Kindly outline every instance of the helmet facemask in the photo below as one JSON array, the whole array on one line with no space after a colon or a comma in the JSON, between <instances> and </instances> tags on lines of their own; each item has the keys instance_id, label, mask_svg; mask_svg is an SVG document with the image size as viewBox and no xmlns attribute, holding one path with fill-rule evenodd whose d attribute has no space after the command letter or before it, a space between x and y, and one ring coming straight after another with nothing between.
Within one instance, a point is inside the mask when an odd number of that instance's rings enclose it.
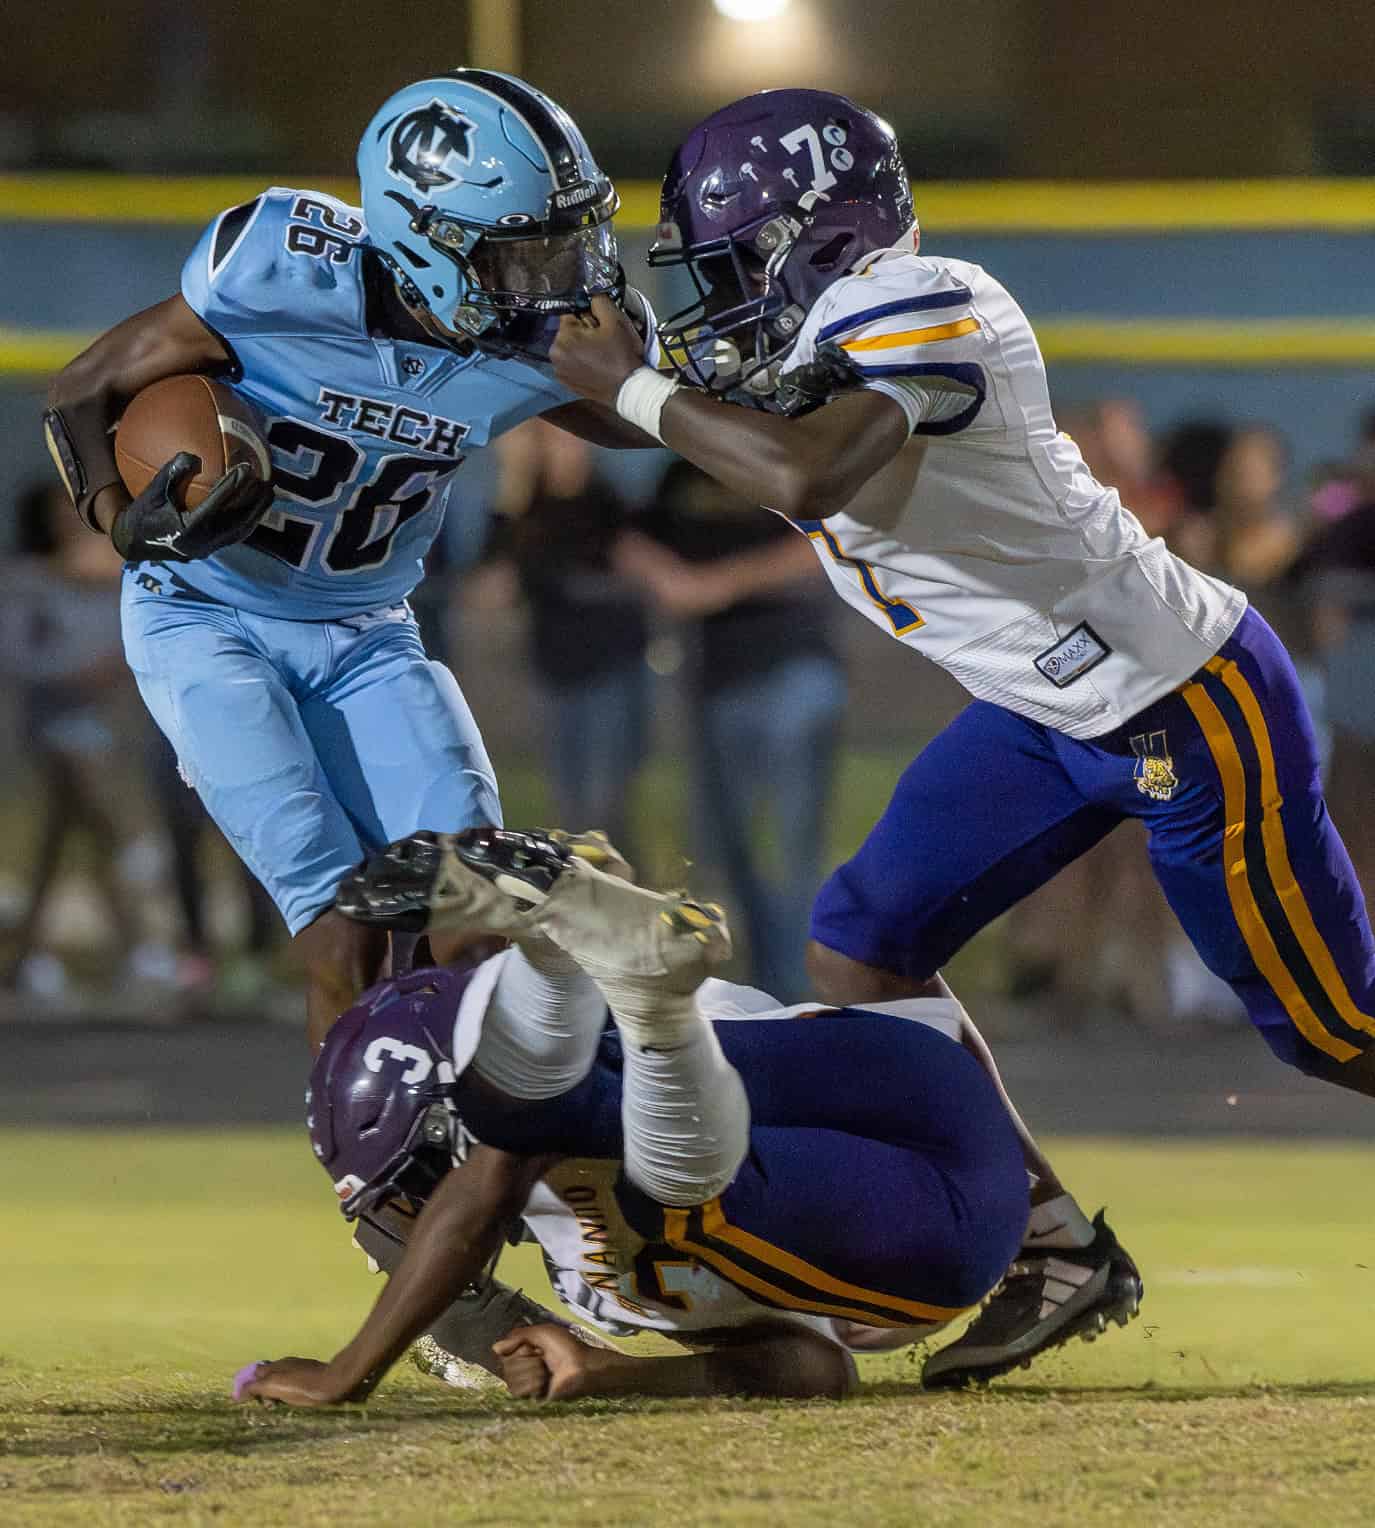
<instances>
[{"instance_id":1,"label":"helmet facemask","mask_svg":"<svg viewBox=\"0 0 1375 1528\"><path fill-rule=\"evenodd\" d=\"M611 216L617 202L610 186L593 211L556 229L529 217L507 230L466 223L437 207L408 204L412 230L424 240L430 251L456 266L461 297L448 324L427 303L416 281L392 266L400 282L402 299L430 336L440 343L465 348L470 344L500 359L513 356L546 362L560 315L588 310L593 296L606 295L619 303L626 287Z\"/></svg>"},{"instance_id":2,"label":"helmet facemask","mask_svg":"<svg viewBox=\"0 0 1375 1528\"><path fill-rule=\"evenodd\" d=\"M445 1089L435 1090L426 1105L417 1115L402 1147L362 1185L341 1199L340 1209L348 1221L371 1214L384 1205L399 1202L412 1213L417 1213L451 1168L463 1162L472 1140Z\"/></svg>"},{"instance_id":3,"label":"helmet facemask","mask_svg":"<svg viewBox=\"0 0 1375 1528\"><path fill-rule=\"evenodd\" d=\"M718 395L742 395L747 400L764 401L777 389L780 366L798 339L808 309L796 267L807 262L806 235L814 220L817 203L827 200L823 193L805 192L796 205L722 238L685 248L673 223L663 224L649 254L650 266L683 265L697 290L696 300L667 318L657 329L660 342L673 367L690 385Z\"/></svg>"}]
</instances>

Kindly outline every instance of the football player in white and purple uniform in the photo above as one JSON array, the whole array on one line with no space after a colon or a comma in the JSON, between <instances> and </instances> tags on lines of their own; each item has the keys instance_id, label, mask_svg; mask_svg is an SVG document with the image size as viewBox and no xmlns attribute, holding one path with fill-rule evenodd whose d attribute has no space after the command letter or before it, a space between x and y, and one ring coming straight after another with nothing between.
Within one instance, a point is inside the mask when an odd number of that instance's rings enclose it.
<instances>
[{"instance_id":1,"label":"football player in white and purple uniform","mask_svg":"<svg viewBox=\"0 0 1375 1528\"><path fill-rule=\"evenodd\" d=\"M515 1394L560 1398L589 1394L834 1396L850 1386L852 1353L894 1348L928 1335L978 1301L1001 1275L1024 1230L1029 1202L1017 1121L963 1009L947 995L886 1003L861 1011L782 1007L764 993L706 978L730 946L719 909L641 889L610 873L615 852L602 843L480 828L455 835L415 834L344 882L339 908L375 925L505 934L514 947L467 969L418 970L372 989L332 1027L312 1074L308 1120L314 1148L364 1246L390 1273L389 1285L359 1332L329 1363L291 1358L256 1368L237 1393L309 1406L361 1398L422 1332L501 1372ZM649 1360L581 1344L544 1312L470 1295L513 1224L538 1239L556 1291L580 1317L615 1336L654 1330L697 1351ZM494 1318L510 1311L515 1329L492 1331Z\"/></svg>"},{"instance_id":2,"label":"football player in white and purple uniform","mask_svg":"<svg viewBox=\"0 0 1375 1528\"><path fill-rule=\"evenodd\" d=\"M753 495L809 536L838 594L899 641L949 670L974 700L913 762L859 853L832 875L814 905L810 957L812 988L831 1002L866 1003L924 990L969 937L1131 816L1146 822L1156 877L1207 966L1231 984L1276 1055L1306 1072L1375 1094L1375 947L1360 888L1323 802L1312 725L1287 653L1239 590L1197 571L1152 538L1055 425L1036 337L1013 297L976 264L922 253L907 174L890 127L840 95L791 88L747 97L705 119L677 149L664 185L660 236L650 262L684 266L699 288L697 302L659 327L675 376L642 365L633 333L608 303L562 321L554 372L580 395L606 403L737 492ZM1057 1342L1091 1306L1116 1310L1115 1245L1094 1227L1034 1150L1027 1160L1037 1179L1027 1243L1004 1286L966 1336L927 1363L928 1384L995 1374Z\"/></svg>"}]
</instances>

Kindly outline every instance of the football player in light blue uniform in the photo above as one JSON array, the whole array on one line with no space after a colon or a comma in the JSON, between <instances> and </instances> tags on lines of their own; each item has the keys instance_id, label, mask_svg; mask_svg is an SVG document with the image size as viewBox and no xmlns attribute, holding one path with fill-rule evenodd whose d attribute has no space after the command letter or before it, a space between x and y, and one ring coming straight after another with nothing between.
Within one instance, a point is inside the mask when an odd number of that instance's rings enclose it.
<instances>
[{"instance_id":1,"label":"football player in light blue uniform","mask_svg":"<svg viewBox=\"0 0 1375 1528\"><path fill-rule=\"evenodd\" d=\"M466 69L416 82L387 101L366 129L358 153L362 208L310 191L275 188L215 219L185 262L181 293L113 328L56 378L45 423L50 447L82 518L110 536L127 560L123 606L126 653L150 712L176 748L182 770L234 847L272 893L305 959L310 1040L317 1045L334 1017L379 973L386 939L342 920L330 907L338 880L367 853L425 824L453 829L501 821L496 782L476 725L450 672L426 657L405 597L419 580L456 470L468 453L535 414L609 445L655 445L608 411L573 399L544 362L559 314L583 310L598 293L624 301L650 337L654 326L639 294L625 293L611 223L618 199L570 117L538 91L509 75ZM271 454L272 493L243 467L228 473L194 512L183 509L181 485L198 464L182 452L132 502L120 483L108 432L130 397L156 380L185 371L219 375L258 410Z\"/></svg>"}]
</instances>

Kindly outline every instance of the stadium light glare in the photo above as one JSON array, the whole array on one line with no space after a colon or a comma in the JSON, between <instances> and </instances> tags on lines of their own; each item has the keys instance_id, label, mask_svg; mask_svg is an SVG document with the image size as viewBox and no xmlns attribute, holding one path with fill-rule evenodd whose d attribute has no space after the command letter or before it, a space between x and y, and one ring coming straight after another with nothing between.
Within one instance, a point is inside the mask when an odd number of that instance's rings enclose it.
<instances>
[{"instance_id":1,"label":"stadium light glare","mask_svg":"<svg viewBox=\"0 0 1375 1528\"><path fill-rule=\"evenodd\" d=\"M731 20L743 22L756 22L774 19L787 9L790 0L713 0L714 7L722 15Z\"/></svg>"}]
</instances>

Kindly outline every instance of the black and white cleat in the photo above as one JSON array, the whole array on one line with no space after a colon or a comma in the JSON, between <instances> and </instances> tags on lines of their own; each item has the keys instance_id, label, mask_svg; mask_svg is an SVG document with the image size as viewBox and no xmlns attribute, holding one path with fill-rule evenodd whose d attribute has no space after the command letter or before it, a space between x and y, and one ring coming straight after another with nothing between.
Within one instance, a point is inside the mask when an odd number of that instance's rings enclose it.
<instances>
[{"instance_id":1,"label":"black and white cleat","mask_svg":"<svg viewBox=\"0 0 1375 1528\"><path fill-rule=\"evenodd\" d=\"M959 1339L928 1357L921 1380L926 1389L954 1388L983 1383L1018 1368L1029 1368L1034 1358L1077 1337L1093 1342L1112 1322L1123 1327L1137 1315L1144 1292L1141 1276L1129 1254L1121 1246L1100 1210L1094 1219L1095 1241L1081 1249L1024 1249L976 1319Z\"/></svg>"},{"instance_id":2,"label":"black and white cleat","mask_svg":"<svg viewBox=\"0 0 1375 1528\"><path fill-rule=\"evenodd\" d=\"M516 833L488 826L451 834L421 831L396 842L347 876L336 893L335 908L352 920L391 930L415 933L458 929L511 936L529 930L533 910L543 902L574 857L572 849L541 833Z\"/></svg>"}]
</instances>

